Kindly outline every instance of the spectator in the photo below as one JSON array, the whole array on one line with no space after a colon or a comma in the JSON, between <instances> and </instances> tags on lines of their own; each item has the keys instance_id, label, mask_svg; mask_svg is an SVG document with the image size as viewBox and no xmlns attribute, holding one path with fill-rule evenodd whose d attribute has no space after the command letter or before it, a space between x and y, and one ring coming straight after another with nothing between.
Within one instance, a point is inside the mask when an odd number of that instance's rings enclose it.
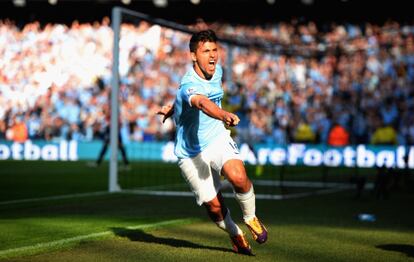
<instances>
[{"instance_id":1,"label":"spectator","mask_svg":"<svg viewBox=\"0 0 414 262\"><path fill-rule=\"evenodd\" d=\"M391 125L387 125L381 120L380 119L380 124L373 134L371 138L371 143L375 145L393 145L397 144L397 135L395 130Z\"/></svg>"},{"instance_id":2,"label":"spectator","mask_svg":"<svg viewBox=\"0 0 414 262\"><path fill-rule=\"evenodd\" d=\"M307 122L307 121L302 120L297 127L294 134L294 141L298 143L314 143L316 138L316 136L310 125Z\"/></svg>"},{"instance_id":3,"label":"spectator","mask_svg":"<svg viewBox=\"0 0 414 262\"><path fill-rule=\"evenodd\" d=\"M14 117L14 122L10 128L6 131L6 137L7 139L17 143L24 143L28 138L28 130L26 125L23 120L23 116L18 116Z\"/></svg>"},{"instance_id":4,"label":"spectator","mask_svg":"<svg viewBox=\"0 0 414 262\"><path fill-rule=\"evenodd\" d=\"M350 138L348 131L342 126L338 123L334 123L329 133L328 138L328 144L332 146L345 146L349 144L349 136Z\"/></svg>"}]
</instances>

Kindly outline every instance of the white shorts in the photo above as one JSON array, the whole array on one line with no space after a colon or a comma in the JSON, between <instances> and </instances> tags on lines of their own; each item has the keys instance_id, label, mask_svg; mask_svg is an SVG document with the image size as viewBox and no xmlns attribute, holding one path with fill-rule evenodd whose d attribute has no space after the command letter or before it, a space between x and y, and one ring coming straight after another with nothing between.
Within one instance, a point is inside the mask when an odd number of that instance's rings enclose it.
<instances>
[{"instance_id":1,"label":"white shorts","mask_svg":"<svg viewBox=\"0 0 414 262\"><path fill-rule=\"evenodd\" d=\"M223 166L228 160L235 159L242 160L237 145L230 136L230 131L228 131L219 137L203 151L196 156L192 158L179 159L178 163L184 178L189 185L196 198L197 204L201 206L203 203L208 202L215 198L221 188L221 170Z\"/></svg>"}]
</instances>

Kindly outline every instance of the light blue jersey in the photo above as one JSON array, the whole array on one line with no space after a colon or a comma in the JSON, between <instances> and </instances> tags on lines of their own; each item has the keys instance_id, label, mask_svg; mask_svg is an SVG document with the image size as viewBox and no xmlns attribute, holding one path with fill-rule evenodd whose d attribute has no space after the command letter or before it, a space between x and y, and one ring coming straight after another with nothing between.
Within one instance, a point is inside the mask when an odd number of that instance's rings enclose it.
<instances>
[{"instance_id":1,"label":"light blue jersey","mask_svg":"<svg viewBox=\"0 0 414 262\"><path fill-rule=\"evenodd\" d=\"M196 95L204 95L220 107L223 94L223 90L221 85L222 71L221 66L217 65L216 70L213 76L209 81L201 78L192 67L182 78L179 89L177 93L174 108L174 119L176 126L175 155L179 158L185 158L194 157L206 148L213 141L226 131L223 122L207 115L199 109L191 106L190 101L191 96Z\"/></svg>"}]
</instances>

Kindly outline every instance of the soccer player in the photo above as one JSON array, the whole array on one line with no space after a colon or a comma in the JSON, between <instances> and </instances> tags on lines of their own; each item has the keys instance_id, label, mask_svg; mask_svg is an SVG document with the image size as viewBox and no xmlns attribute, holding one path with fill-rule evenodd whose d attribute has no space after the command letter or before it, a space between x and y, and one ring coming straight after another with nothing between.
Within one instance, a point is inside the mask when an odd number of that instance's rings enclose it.
<instances>
[{"instance_id":1,"label":"soccer player","mask_svg":"<svg viewBox=\"0 0 414 262\"><path fill-rule=\"evenodd\" d=\"M231 217L229 209L225 205L221 192L221 183L220 176L224 176L233 186L236 198L242 210L244 222L256 241L261 244L267 240L267 230L256 216L255 211L255 196L253 186L246 173L237 145L230 136L230 131L224 126L236 126L240 121L237 115L226 111L221 108L221 100L223 96L223 90L221 85L222 69L218 62L218 51L217 38L213 30L204 30L192 35L189 45L193 66L183 77L176 95L174 106L163 106L157 113L164 116L163 121L173 115L176 127L175 153L179 160L178 164L184 178L195 195L197 203L206 207L208 215L216 224L220 228L229 234L234 251L241 254L252 255L252 250L243 232Z\"/></svg>"}]
</instances>

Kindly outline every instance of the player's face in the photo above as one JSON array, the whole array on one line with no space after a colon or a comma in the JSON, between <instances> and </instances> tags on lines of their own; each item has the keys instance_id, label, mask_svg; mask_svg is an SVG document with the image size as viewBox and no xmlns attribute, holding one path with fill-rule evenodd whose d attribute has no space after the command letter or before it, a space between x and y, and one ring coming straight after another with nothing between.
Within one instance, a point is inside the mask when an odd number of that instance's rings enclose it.
<instances>
[{"instance_id":1,"label":"player's face","mask_svg":"<svg viewBox=\"0 0 414 262\"><path fill-rule=\"evenodd\" d=\"M192 59L194 63L194 68L197 74L201 77L208 80L212 77L215 72L216 66L218 59L218 45L214 42L200 42L197 49L195 53L193 51L191 54Z\"/></svg>"}]
</instances>

